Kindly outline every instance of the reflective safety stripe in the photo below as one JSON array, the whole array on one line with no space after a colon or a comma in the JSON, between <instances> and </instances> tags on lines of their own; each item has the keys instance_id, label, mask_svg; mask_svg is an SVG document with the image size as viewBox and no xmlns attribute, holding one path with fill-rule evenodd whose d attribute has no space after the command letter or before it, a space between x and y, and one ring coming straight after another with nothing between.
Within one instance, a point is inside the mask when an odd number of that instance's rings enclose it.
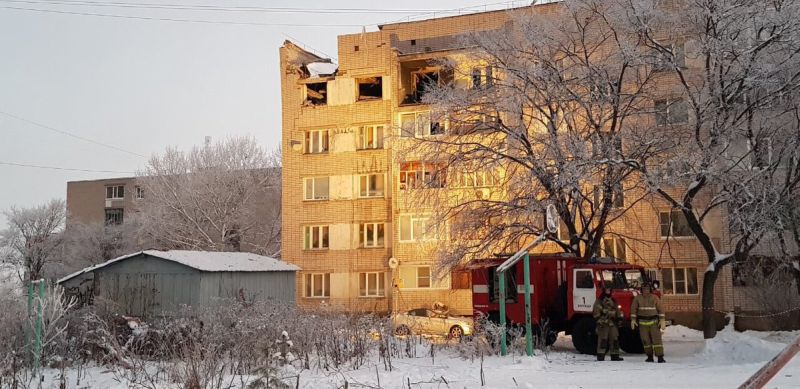
<instances>
[{"instance_id":1,"label":"reflective safety stripe","mask_svg":"<svg viewBox=\"0 0 800 389\"><path fill-rule=\"evenodd\" d=\"M655 325L659 322L656 320L640 320L639 323L639 325L646 326L650 326Z\"/></svg>"}]
</instances>

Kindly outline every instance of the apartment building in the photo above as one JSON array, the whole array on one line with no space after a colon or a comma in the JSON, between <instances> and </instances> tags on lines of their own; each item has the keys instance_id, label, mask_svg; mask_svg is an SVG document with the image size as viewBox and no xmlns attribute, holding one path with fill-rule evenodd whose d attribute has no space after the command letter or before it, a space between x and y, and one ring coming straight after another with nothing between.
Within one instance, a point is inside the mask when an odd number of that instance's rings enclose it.
<instances>
[{"instance_id":1,"label":"apartment building","mask_svg":"<svg viewBox=\"0 0 800 389\"><path fill-rule=\"evenodd\" d=\"M428 216L410 196L415 180L428 179L433 171L447 168L409 158L409 150L403 150L402 137L434 136L445 132L445 126L431 121L430 107L421 102L422 80L445 77L436 64L438 59L453 57L467 49L459 44L464 33L496 29L509 21L509 12L505 10L378 26L378 31L338 36L338 65L288 41L280 48L282 91L283 148L282 259L299 266L297 296L299 307L314 308L327 305L347 310L381 312L426 307L440 301L457 314L471 314L471 282L469 272L456 271L443 275L435 274L434 246L446 235L432 234L425 228ZM608 237L603 243L604 254L643 265L661 282L665 305L675 321L697 324L700 319L700 294L706 261L702 247L695 241L680 214L671 211L669 205L656 200L632 207L627 216L610 229L630 239ZM717 305L719 310L733 309L731 276L729 270L718 280ZM724 248L723 214L714 215L714 241ZM670 114L657 116L656 121L670 123L686 119L677 104ZM481 82L484 72L449 81L467 84ZM545 4L525 8L546 14L559 5ZM471 177L472 188L488 182L486 177ZM557 251L553 245L543 245L536 253ZM670 236L670 245L661 245Z\"/></svg>"},{"instance_id":2,"label":"apartment building","mask_svg":"<svg viewBox=\"0 0 800 389\"><path fill-rule=\"evenodd\" d=\"M135 208L137 200L141 200L144 195L144 189L137 185L134 176L117 178L77 181L71 181L67 183L67 226L74 223L91 224L97 223L112 224L122 224L126 216L131 214Z\"/></svg>"}]
</instances>

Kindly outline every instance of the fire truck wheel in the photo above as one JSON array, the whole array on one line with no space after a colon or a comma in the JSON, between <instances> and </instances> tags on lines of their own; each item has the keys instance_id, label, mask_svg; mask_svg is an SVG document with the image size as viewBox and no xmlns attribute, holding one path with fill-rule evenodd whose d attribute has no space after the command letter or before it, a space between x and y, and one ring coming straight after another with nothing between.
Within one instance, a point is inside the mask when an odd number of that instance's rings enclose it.
<instances>
[{"instance_id":1,"label":"fire truck wheel","mask_svg":"<svg viewBox=\"0 0 800 389\"><path fill-rule=\"evenodd\" d=\"M620 344L620 348L627 353L640 354L644 352L644 349L638 331L632 331L626 326L621 329L619 338Z\"/></svg>"},{"instance_id":2,"label":"fire truck wheel","mask_svg":"<svg viewBox=\"0 0 800 389\"><path fill-rule=\"evenodd\" d=\"M583 317L576 322L572 330L572 342L577 351L583 354L595 354L597 345L597 337L595 329L596 324L593 318L589 317Z\"/></svg>"},{"instance_id":3,"label":"fire truck wheel","mask_svg":"<svg viewBox=\"0 0 800 389\"><path fill-rule=\"evenodd\" d=\"M411 331L410 328L405 325L401 325L397 327L396 327L394 331L395 335L406 336L411 335Z\"/></svg>"}]
</instances>

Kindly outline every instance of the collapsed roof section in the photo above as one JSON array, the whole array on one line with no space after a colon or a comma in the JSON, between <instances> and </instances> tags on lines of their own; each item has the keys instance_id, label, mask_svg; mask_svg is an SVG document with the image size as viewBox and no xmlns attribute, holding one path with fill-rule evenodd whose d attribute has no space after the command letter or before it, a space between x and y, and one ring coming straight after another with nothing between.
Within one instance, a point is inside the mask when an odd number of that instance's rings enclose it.
<instances>
[{"instance_id":1,"label":"collapsed roof section","mask_svg":"<svg viewBox=\"0 0 800 389\"><path fill-rule=\"evenodd\" d=\"M334 64L330 58L324 58L302 48L286 39L283 46L288 54L287 59L287 67L286 71L296 73L303 79L323 78L328 77L334 77L338 70L338 65Z\"/></svg>"}]
</instances>

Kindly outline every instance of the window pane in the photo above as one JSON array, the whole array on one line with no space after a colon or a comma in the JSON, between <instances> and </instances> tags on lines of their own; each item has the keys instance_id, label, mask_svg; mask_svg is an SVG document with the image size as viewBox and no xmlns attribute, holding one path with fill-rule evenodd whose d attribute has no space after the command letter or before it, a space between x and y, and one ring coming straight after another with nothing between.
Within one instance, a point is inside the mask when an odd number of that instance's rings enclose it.
<instances>
[{"instance_id":1,"label":"window pane","mask_svg":"<svg viewBox=\"0 0 800 389\"><path fill-rule=\"evenodd\" d=\"M660 221L661 237L666 237L670 236L670 213L668 212L660 212L659 215Z\"/></svg>"},{"instance_id":2,"label":"window pane","mask_svg":"<svg viewBox=\"0 0 800 389\"><path fill-rule=\"evenodd\" d=\"M411 240L411 223L410 216L406 215L402 215L399 217L400 229L400 240L405 241Z\"/></svg>"},{"instance_id":3,"label":"window pane","mask_svg":"<svg viewBox=\"0 0 800 389\"><path fill-rule=\"evenodd\" d=\"M674 287L673 280L672 269L662 269L662 281L663 285L662 288L664 294L674 294Z\"/></svg>"},{"instance_id":4,"label":"window pane","mask_svg":"<svg viewBox=\"0 0 800 389\"><path fill-rule=\"evenodd\" d=\"M321 131L321 140L322 138L320 152L323 152L328 150L328 131Z\"/></svg>"},{"instance_id":5,"label":"window pane","mask_svg":"<svg viewBox=\"0 0 800 389\"><path fill-rule=\"evenodd\" d=\"M367 294L367 273L360 273L359 276L359 292L360 296L366 296Z\"/></svg>"},{"instance_id":6,"label":"window pane","mask_svg":"<svg viewBox=\"0 0 800 389\"><path fill-rule=\"evenodd\" d=\"M687 268L687 293L692 294L698 294L698 289L697 270L696 268Z\"/></svg>"},{"instance_id":7,"label":"window pane","mask_svg":"<svg viewBox=\"0 0 800 389\"><path fill-rule=\"evenodd\" d=\"M417 114L416 123L416 135L420 136L431 135L431 126L430 113L426 112Z\"/></svg>"},{"instance_id":8,"label":"window pane","mask_svg":"<svg viewBox=\"0 0 800 389\"><path fill-rule=\"evenodd\" d=\"M327 273L325 274L324 275L324 296L329 297L330 295L330 275L331 274Z\"/></svg>"},{"instance_id":9,"label":"window pane","mask_svg":"<svg viewBox=\"0 0 800 389\"><path fill-rule=\"evenodd\" d=\"M400 116L401 120L401 136L409 137L413 137L415 134L415 114L411 113L409 114L403 114Z\"/></svg>"},{"instance_id":10,"label":"window pane","mask_svg":"<svg viewBox=\"0 0 800 389\"><path fill-rule=\"evenodd\" d=\"M368 184L367 186L368 180L368 176L361 176L359 179L359 195L362 197L366 197L368 192Z\"/></svg>"},{"instance_id":11,"label":"window pane","mask_svg":"<svg viewBox=\"0 0 800 389\"><path fill-rule=\"evenodd\" d=\"M377 241L376 243L378 247L383 247L384 245L384 229L385 227L383 223L379 223L378 225L377 223Z\"/></svg>"},{"instance_id":12,"label":"window pane","mask_svg":"<svg viewBox=\"0 0 800 389\"><path fill-rule=\"evenodd\" d=\"M375 143L375 148L383 148L383 136L384 126L377 126L376 128Z\"/></svg>"},{"instance_id":13,"label":"window pane","mask_svg":"<svg viewBox=\"0 0 800 389\"><path fill-rule=\"evenodd\" d=\"M366 224L360 224L359 227L359 245L364 248L366 241L366 236L365 238L366 228Z\"/></svg>"},{"instance_id":14,"label":"window pane","mask_svg":"<svg viewBox=\"0 0 800 389\"><path fill-rule=\"evenodd\" d=\"M368 285L368 290L369 294L373 296L378 296L377 283L378 274L376 273L370 273L367 275Z\"/></svg>"},{"instance_id":15,"label":"window pane","mask_svg":"<svg viewBox=\"0 0 800 389\"><path fill-rule=\"evenodd\" d=\"M119 186L117 192L117 198L124 198L124 186Z\"/></svg>"},{"instance_id":16,"label":"window pane","mask_svg":"<svg viewBox=\"0 0 800 389\"><path fill-rule=\"evenodd\" d=\"M603 248L604 252L603 254L608 257L613 257L614 255L614 250L613 246L614 242L613 239L607 238L603 240Z\"/></svg>"},{"instance_id":17,"label":"window pane","mask_svg":"<svg viewBox=\"0 0 800 389\"><path fill-rule=\"evenodd\" d=\"M325 226L321 227L322 231L322 243L321 248L328 248L329 246L329 227Z\"/></svg>"},{"instance_id":18,"label":"window pane","mask_svg":"<svg viewBox=\"0 0 800 389\"><path fill-rule=\"evenodd\" d=\"M413 240L420 240L424 238L425 234L426 220L424 219L412 219L412 226Z\"/></svg>"},{"instance_id":19,"label":"window pane","mask_svg":"<svg viewBox=\"0 0 800 389\"><path fill-rule=\"evenodd\" d=\"M627 252L625 240L621 238L617 238L616 240L617 244L617 251L616 251L618 260L619 259L626 260L627 258Z\"/></svg>"},{"instance_id":20,"label":"window pane","mask_svg":"<svg viewBox=\"0 0 800 389\"><path fill-rule=\"evenodd\" d=\"M373 223L370 223L366 224L366 246L370 247L375 246L375 233L374 228L375 230L375 226Z\"/></svg>"},{"instance_id":21,"label":"window pane","mask_svg":"<svg viewBox=\"0 0 800 389\"><path fill-rule=\"evenodd\" d=\"M430 281L430 267L417 267L417 288L428 288L431 286Z\"/></svg>"},{"instance_id":22,"label":"window pane","mask_svg":"<svg viewBox=\"0 0 800 389\"><path fill-rule=\"evenodd\" d=\"M320 233L320 228L318 227L311 227L312 232L311 241L311 248L319 248L320 240L319 231Z\"/></svg>"},{"instance_id":23,"label":"window pane","mask_svg":"<svg viewBox=\"0 0 800 389\"><path fill-rule=\"evenodd\" d=\"M689 227L687 219L681 211L672 211L672 221L673 225L672 229L674 236L678 236L683 237L692 236L693 234Z\"/></svg>"},{"instance_id":24,"label":"window pane","mask_svg":"<svg viewBox=\"0 0 800 389\"><path fill-rule=\"evenodd\" d=\"M309 227L304 227L304 249L310 249L311 247L311 228Z\"/></svg>"},{"instance_id":25,"label":"window pane","mask_svg":"<svg viewBox=\"0 0 800 389\"><path fill-rule=\"evenodd\" d=\"M576 272L575 277L576 277L575 282L576 287L582 289L594 289L594 281L592 271L588 270L582 270Z\"/></svg>"},{"instance_id":26,"label":"window pane","mask_svg":"<svg viewBox=\"0 0 800 389\"><path fill-rule=\"evenodd\" d=\"M378 273L378 295L383 296L385 295L385 277L384 273Z\"/></svg>"},{"instance_id":27,"label":"window pane","mask_svg":"<svg viewBox=\"0 0 800 389\"><path fill-rule=\"evenodd\" d=\"M315 199L329 199L329 177L321 177L315 179L314 189L315 191Z\"/></svg>"},{"instance_id":28,"label":"window pane","mask_svg":"<svg viewBox=\"0 0 800 389\"><path fill-rule=\"evenodd\" d=\"M321 274L314 274L313 277L313 296L317 297L322 296L323 296L323 275Z\"/></svg>"},{"instance_id":29,"label":"window pane","mask_svg":"<svg viewBox=\"0 0 800 389\"><path fill-rule=\"evenodd\" d=\"M305 199L308 200L314 199L314 188L313 183L314 185L314 180L312 179L306 179L305 182L306 183L305 187L306 191L305 195Z\"/></svg>"},{"instance_id":30,"label":"window pane","mask_svg":"<svg viewBox=\"0 0 800 389\"><path fill-rule=\"evenodd\" d=\"M375 181L374 184L374 196L383 196L384 194L384 176L381 174L373 176Z\"/></svg>"},{"instance_id":31,"label":"window pane","mask_svg":"<svg viewBox=\"0 0 800 389\"><path fill-rule=\"evenodd\" d=\"M304 277L305 291L305 296L307 297L311 297L312 295L311 275L307 273Z\"/></svg>"}]
</instances>

